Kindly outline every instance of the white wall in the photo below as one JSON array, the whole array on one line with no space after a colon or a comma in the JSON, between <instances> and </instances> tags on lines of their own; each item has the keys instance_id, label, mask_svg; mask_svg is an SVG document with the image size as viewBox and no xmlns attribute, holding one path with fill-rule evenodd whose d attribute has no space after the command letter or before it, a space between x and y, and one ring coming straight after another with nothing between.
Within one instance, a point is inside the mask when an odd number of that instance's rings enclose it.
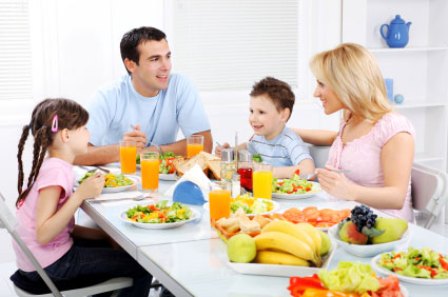
<instances>
[{"instance_id":1,"label":"white wall","mask_svg":"<svg viewBox=\"0 0 448 297\"><path fill-rule=\"evenodd\" d=\"M124 73L119 51L119 44L122 34L132 28L140 26L153 26L166 30L169 39L169 12L164 8L171 7L162 0L97 0L93 1L85 0L30 0L33 56L34 98L20 103L0 101L0 130L2 149L0 160L3 169L0 181L0 190L7 198L8 204L13 208L17 193L17 146L22 126L29 121L31 111L35 103L46 97L67 97L85 104L92 93L100 86L110 82ZM239 138L242 142L250 136L251 131L247 121L248 113L249 89L230 92L202 92L201 96L210 119L215 140L222 142L233 142L235 130L239 132ZM308 42L308 50L309 54L337 45L340 40L340 32L341 0L297 0L309 10L309 19L303 20L311 24L309 31L305 32ZM289 125L294 127L315 128L337 128L337 116L328 117L324 115L316 100L312 99L313 79L308 76L300 85L308 90L308 98L299 98L295 106ZM0 262L13 260L13 254L8 244L3 244L0 256ZM28 173L29 168L32 140L28 141L25 154L25 168ZM7 242L6 235L2 230L0 234L0 241Z\"/></svg>"}]
</instances>

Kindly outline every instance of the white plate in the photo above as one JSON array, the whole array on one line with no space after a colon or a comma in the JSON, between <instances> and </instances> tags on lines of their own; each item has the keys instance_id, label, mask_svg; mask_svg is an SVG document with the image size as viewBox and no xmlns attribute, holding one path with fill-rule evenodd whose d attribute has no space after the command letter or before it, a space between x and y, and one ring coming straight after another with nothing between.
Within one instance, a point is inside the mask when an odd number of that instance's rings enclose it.
<instances>
[{"instance_id":1,"label":"white plate","mask_svg":"<svg viewBox=\"0 0 448 297\"><path fill-rule=\"evenodd\" d=\"M272 203L273 207L272 210L269 211L256 214L245 214L249 217L255 216L257 215L261 215L270 214L276 212L279 208L280 207L278 203L270 199L260 198L256 198L258 199L267 200ZM202 206L208 211L209 209L209 202L207 202ZM233 214L232 212L231 214Z\"/></svg>"},{"instance_id":2,"label":"white plate","mask_svg":"<svg viewBox=\"0 0 448 297\"><path fill-rule=\"evenodd\" d=\"M371 261L371 265L375 271L381 274L386 275L394 275L401 281L419 285L437 286L438 285L447 285L448 283L448 279L426 279L406 276L393 272L379 265L378 262L381 256L381 254L374 257Z\"/></svg>"},{"instance_id":3,"label":"white plate","mask_svg":"<svg viewBox=\"0 0 448 297\"><path fill-rule=\"evenodd\" d=\"M130 221L127 217L126 212L121 213L120 218L123 222L133 225L133 226L145 229L167 229L176 228L194 220L199 217L199 215L195 210L190 208L192 214L190 218L191 219L186 220L169 223L142 223Z\"/></svg>"},{"instance_id":4,"label":"white plate","mask_svg":"<svg viewBox=\"0 0 448 297\"><path fill-rule=\"evenodd\" d=\"M328 234L335 240L340 247L348 253L358 257L362 257L364 258L369 257L373 257L381 253L388 252L401 247L408 242L409 238L409 229L404 233L401 239L390 242L377 244L369 244L365 245L353 244L345 242L339 239L339 237L337 233L338 229L338 224L328 229Z\"/></svg>"},{"instance_id":5,"label":"white plate","mask_svg":"<svg viewBox=\"0 0 448 297\"><path fill-rule=\"evenodd\" d=\"M324 260L322 267L318 268L318 267L291 266L289 265L265 264L257 263L242 263L226 262L230 267L237 272L243 274L255 275L276 276L284 277L299 276L310 276L318 272L320 269L327 268L333 256L335 248L335 244L333 241L331 250Z\"/></svg>"},{"instance_id":6,"label":"white plate","mask_svg":"<svg viewBox=\"0 0 448 297\"><path fill-rule=\"evenodd\" d=\"M116 193L126 191L137 185L138 182L136 178L128 176L125 176L134 182L130 185L123 186L117 187L104 187L102 191L102 193L106 194L107 193Z\"/></svg>"},{"instance_id":7,"label":"white plate","mask_svg":"<svg viewBox=\"0 0 448 297\"><path fill-rule=\"evenodd\" d=\"M171 174L165 174L159 173L159 178L160 180L171 181L176 181L177 179L177 175L175 173Z\"/></svg>"},{"instance_id":8,"label":"white plate","mask_svg":"<svg viewBox=\"0 0 448 297\"><path fill-rule=\"evenodd\" d=\"M296 194L276 193L272 193L272 198L280 199L284 199L293 200L309 198L315 195L320 192L321 192L321 188L319 183L311 181L313 187L311 191L301 194Z\"/></svg>"}]
</instances>

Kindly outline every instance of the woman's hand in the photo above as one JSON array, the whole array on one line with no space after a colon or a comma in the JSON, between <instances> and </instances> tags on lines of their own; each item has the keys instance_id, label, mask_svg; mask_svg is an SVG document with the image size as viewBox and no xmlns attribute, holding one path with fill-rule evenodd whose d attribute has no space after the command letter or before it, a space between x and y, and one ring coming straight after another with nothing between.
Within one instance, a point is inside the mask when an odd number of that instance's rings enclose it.
<instances>
[{"instance_id":1,"label":"woman's hand","mask_svg":"<svg viewBox=\"0 0 448 297\"><path fill-rule=\"evenodd\" d=\"M96 173L83 181L80 185L76 191L76 192L82 200L83 200L96 197L100 194L104 187L105 180L105 176L100 173L101 172L96 172Z\"/></svg>"},{"instance_id":2,"label":"woman's hand","mask_svg":"<svg viewBox=\"0 0 448 297\"><path fill-rule=\"evenodd\" d=\"M222 145L218 145L215 149L215 155L220 158L221 158L222 150L228 148L230 148L230 144L229 143L225 143Z\"/></svg>"},{"instance_id":3,"label":"woman's hand","mask_svg":"<svg viewBox=\"0 0 448 297\"><path fill-rule=\"evenodd\" d=\"M139 124L138 124L134 126L131 126L133 130L124 134L122 140L125 141L132 141L136 142L137 149L140 151L142 149L146 147L147 142L147 138L144 132L142 132Z\"/></svg>"},{"instance_id":4,"label":"woman's hand","mask_svg":"<svg viewBox=\"0 0 448 297\"><path fill-rule=\"evenodd\" d=\"M347 178L343 173L327 167L328 168L320 168L316 169L318 179L322 189L329 194L337 198L348 200L356 200L355 189L356 184Z\"/></svg>"}]
</instances>

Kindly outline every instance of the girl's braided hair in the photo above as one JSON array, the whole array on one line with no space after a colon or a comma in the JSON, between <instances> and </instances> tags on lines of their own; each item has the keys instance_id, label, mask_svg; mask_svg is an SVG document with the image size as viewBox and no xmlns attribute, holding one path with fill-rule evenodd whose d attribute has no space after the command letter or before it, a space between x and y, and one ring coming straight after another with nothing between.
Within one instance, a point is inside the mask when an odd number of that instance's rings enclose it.
<instances>
[{"instance_id":1,"label":"girl's braided hair","mask_svg":"<svg viewBox=\"0 0 448 297\"><path fill-rule=\"evenodd\" d=\"M16 208L25 200L33 185L39 173L40 168L42 164L48 148L53 142L54 137L57 131L64 129L70 130L79 128L85 125L88 120L88 112L79 104L72 100L66 99L59 98L55 99L46 99L40 102L33 110L31 120L29 124L24 126L22 134L19 142L17 155L19 171L18 178L18 198L16 202ZM27 188L23 192L24 175L22 157L24 147L30 131L34 138L33 161L31 171L28 180Z\"/></svg>"}]
</instances>

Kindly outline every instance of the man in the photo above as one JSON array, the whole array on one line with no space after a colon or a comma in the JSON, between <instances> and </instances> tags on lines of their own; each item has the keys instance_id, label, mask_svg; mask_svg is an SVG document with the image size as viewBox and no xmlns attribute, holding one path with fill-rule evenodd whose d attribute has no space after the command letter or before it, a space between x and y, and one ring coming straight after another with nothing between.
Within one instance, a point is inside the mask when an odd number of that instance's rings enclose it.
<instances>
[{"instance_id":1,"label":"man","mask_svg":"<svg viewBox=\"0 0 448 297\"><path fill-rule=\"evenodd\" d=\"M171 151L177 154L185 155L186 149L186 140L175 141L179 128L186 137L195 134L204 136L204 147L205 151L211 152L213 143L209 122L197 92L186 78L177 74L171 74L171 52L165 34L156 28L148 27L142 27L131 30L124 35L120 44L121 55L125 67L129 75L124 76L112 86L99 90L88 109L90 114L88 128L91 134L89 149L87 153L77 158L74 163L85 165L102 164L119 161L119 140L135 140L139 152L146 150L156 150L156 144L164 151Z\"/></svg>"}]
</instances>

